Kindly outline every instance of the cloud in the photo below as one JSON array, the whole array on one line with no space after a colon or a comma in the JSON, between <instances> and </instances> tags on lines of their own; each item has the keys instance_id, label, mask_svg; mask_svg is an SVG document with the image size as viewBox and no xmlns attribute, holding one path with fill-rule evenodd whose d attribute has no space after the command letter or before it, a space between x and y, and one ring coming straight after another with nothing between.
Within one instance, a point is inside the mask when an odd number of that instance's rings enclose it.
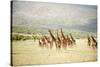
<instances>
[{"instance_id":1,"label":"cloud","mask_svg":"<svg viewBox=\"0 0 100 67\"><path fill-rule=\"evenodd\" d=\"M84 30L84 31L93 32L97 32L97 19L92 19L90 20L89 20L87 24L81 26L77 26L77 29ZM80 28L78 28L78 27L79 27Z\"/></svg>"},{"instance_id":2,"label":"cloud","mask_svg":"<svg viewBox=\"0 0 100 67\"><path fill-rule=\"evenodd\" d=\"M81 5L69 4L65 4L49 3L36 2L26 1L27 2L23 1L14 1L13 4L13 18L14 22L12 23L17 24L19 24L24 23L30 25L32 25L32 22L34 27L38 27L38 26L40 27L51 28L49 27L56 28L60 27L67 28L76 28L76 29L80 28L80 30L86 30L89 31L90 29L90 28L96 31L96 26L97 22L96 24L97 20L96 22L97 14L97 6L91 5L92 6L88 5ZM36 26L34 26L35 24ZM87 29L88 27L88 30Z\"/></svg>"}]
</instances>

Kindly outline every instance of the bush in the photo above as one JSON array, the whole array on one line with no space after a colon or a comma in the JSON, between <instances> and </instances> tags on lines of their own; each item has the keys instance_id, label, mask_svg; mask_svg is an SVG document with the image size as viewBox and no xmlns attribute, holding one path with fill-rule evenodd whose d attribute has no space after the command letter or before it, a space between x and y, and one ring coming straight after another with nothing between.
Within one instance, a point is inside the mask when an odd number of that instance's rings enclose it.
<instances>
[{"instance_id":1,"label":"bush","mask_svg":"<svg viewBox=\"0 0 100 67\"><path fill-rule=\"evenodd\" d=\"M30 36L26 36L21 34L12 34L12 40L17 40L15 41L20 40L27 40L32 38Z\"/></svg>"}]
</instances>

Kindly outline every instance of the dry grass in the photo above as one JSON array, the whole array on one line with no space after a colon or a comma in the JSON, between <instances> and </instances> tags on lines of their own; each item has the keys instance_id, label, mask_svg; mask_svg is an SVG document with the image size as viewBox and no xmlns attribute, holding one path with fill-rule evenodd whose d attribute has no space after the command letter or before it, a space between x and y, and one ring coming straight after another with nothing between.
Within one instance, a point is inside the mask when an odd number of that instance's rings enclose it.
<instances>
[{"instance_id":1,"label":"dry grass","mask_svg":"<svg viewBox=\"0 0 100 67\"><path fill-rule=\"evenodd\" d=\"M13 48L13 55L12 53L13 59L13 64L16 65L25 65L40 64L47 64L62 63L79 62L92 61L96 61L97 59L97 50L93 50L93 49L87 46L87 42L86 39L77 39L76 41L76 45L75 45L72 47L68 47L66 50L62 48L61 50L57 50L55 47L55 46L51 49L44 48L40 48L38 45L38 41L34 42L34 40L18 41L14 41L12 42Z\"/></svg>"}]
</instances>

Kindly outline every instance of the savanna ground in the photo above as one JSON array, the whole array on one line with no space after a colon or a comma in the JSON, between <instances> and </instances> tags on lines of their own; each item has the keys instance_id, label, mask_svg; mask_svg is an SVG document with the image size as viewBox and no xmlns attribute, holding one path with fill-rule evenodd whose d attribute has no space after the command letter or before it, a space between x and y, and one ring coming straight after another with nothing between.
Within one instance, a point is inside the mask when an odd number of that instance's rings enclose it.
<instances>
[{"instance_id":1,"label":"savanna ground","mask_svg":"<svg viewBox=\"0 0 100 67\"><path fill-rule=\"evenodd\" d=\"M96 48L95 50L88 46L87 43L87 39L85 38L81 39L76 39L76 45L75 45L71 47L67 47L67 49L64 49L62 48L59 50L56 49L55 46L51 49L47 48L43 48L39 47L38 42L38 41L37 39L34 43L34 40L17 41L12 41L12 47L13 45L12 49L13 51L12 56L13 60L12 58L13 65L32 65L36 64L34 65L41 64L51 64L66 63L81 62L92 61L96 61L97 59L97 52Z\"/></svg>"}]
</instances>

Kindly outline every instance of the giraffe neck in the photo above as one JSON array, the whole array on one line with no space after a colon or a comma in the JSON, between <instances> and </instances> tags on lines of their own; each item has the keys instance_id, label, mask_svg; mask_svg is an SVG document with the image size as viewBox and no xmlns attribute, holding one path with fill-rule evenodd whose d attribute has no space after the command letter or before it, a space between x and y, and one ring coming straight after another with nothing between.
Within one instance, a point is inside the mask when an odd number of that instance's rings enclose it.
<instances>
[{"instance_id":1,"label":"giraffe neck","mask_svg":"<svg viewBox=\"0 0 100 67\"><path fill-rule=\"evenodd\" d=\"M55 41L56 40L54 36L51 32L49 29L49 31L50 35L53 41Z\"/></svg>"},{"instance_id":2,"label":"giraffe neck","mask_svg":"<svg viewBox=\"0 0 100 67\"><path fill-rule=\"evenodd\" d=\"M60 36L59 38L58 29L57 31L57 38L60 42Z\"/></svg>"},{"instance_id":3,"label":"giraffe neck","mask_svg":"<svg viewBox=\"0 0 100 67\"><path fill-rule=\"evenodd\" d=\"M70 34L72 40L74 40L73 36Z\"/></svg>"},{"instance_id":4,"label":"giraffe neck","mask_svg":"<svg viewBox=\"0 0 100 67\"><path fill-rule=\"evenodd\" d=\"M62 28L61 30L61 34L62 38L66 39L63 33Z\"/></svg>"},{"instance_id":5,"label":"giraffe neck","mask_svg":"<svg viewBox=\"0 0 100 67\"><path fill-rule=\"evenodd\" d=\"M94 43L95 41L96 43L96 41L93 36L91 36Z\"/></svg>"}]
</instances>

